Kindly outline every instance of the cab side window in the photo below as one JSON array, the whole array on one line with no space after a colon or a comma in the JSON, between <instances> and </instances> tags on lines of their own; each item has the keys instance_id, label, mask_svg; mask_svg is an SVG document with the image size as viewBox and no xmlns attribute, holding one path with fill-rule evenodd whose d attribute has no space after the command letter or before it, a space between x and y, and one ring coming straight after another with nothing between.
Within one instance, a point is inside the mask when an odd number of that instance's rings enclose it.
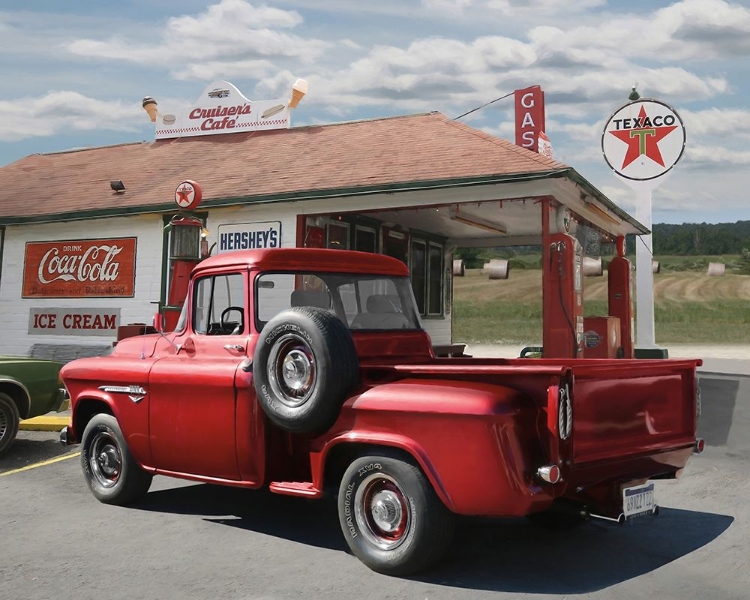
<instances>
[{"instance_id":1,"label":"cab side window","mask_svg":"<svg viewBox=\"0 0 750 600\"><path fill-rule=\"evenodd\" d=\"M244 288L243 275L239 274L220 275L201 278L195 283L193 298L193 330L196 334L211 335L238 335L245 332L245 318L246 294Z\"/></svg>"}]
</instances>

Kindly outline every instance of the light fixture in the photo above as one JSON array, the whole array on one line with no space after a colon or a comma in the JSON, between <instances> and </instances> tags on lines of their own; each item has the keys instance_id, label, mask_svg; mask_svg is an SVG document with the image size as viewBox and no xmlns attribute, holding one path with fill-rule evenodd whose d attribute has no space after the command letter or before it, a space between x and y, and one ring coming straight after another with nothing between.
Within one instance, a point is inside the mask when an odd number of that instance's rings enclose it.
<instances>
[{"instance_id":1,"label":"light fixture","mask_svg":"<svg viewBox=\"0 0 750 600\"><path fill-rule=\"evenodd\" d=\"M632 91L629 95L629 100L634 101L640 99L640 95L637 91L637 84L632 87Z\"/></svg>"},{"instance_id":2,"label":"light fixture","mask_svg":"<svg viewBox=\"0 0 750 600\"><path fill-rule=\"evenodd\" d=\"M122 181L119 180L115 180L110 182L110 186L113 191L117 193L123 192L125 191L125 187Z\"/></svg>"},{"instance_id":3,"label":"light fixture","mask_svg":"<svg viewBox=\"0 0 750 600\"><path fill-rule=\"evenodd\" d=\"M495 233L506 234L508 229L502 224L487 221L476 216L464 214L460 214L458 207L450 207L449 212L449 218L454 221Z\"/></svg>"}]
</instances>

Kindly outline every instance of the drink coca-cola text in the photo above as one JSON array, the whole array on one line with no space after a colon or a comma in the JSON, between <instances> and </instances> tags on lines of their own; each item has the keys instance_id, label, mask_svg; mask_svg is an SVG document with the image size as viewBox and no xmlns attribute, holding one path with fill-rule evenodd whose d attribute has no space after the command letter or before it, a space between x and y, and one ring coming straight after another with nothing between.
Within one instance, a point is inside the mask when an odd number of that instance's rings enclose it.
<instances>
[{"instance_id":1,"label":"drink coca-cola text","mask_svg":"<svg viewBox=\"0 0 750 600\"><path fill-rule=\"evenodd\" d=\"M113 259L122 251L122 247L114 245L90 246L83 254L70 253L70 250L80 250L82 246L63 246L63 254L56 246L46 252L39 263L38 274L39 281L45 285L57 281L100 282L108 282L115 281L118 277L120 265Z\"/></svg>"}]
</instances>

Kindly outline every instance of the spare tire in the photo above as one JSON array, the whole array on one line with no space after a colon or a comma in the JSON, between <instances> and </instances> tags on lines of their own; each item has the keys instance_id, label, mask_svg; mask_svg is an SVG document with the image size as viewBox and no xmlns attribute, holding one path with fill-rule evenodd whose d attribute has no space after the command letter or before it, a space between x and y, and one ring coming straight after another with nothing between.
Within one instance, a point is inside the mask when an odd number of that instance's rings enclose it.
<instances>
[{"instance_id":1,"label":"spare tire","mask_svg":"<svg viewBox=\"0 0 750 600\"><path fill-rule=\"evenodd\" d=\"M331 428L338 417L341 406L349 394L359 383L359 362L351 333L345 324L331 311L312 307L294 307L278 314L264 326L255 349L253 363L253 380L259 402L269 419L284 430L296 433L320 434Z\"/></svg>"}]
</instances>

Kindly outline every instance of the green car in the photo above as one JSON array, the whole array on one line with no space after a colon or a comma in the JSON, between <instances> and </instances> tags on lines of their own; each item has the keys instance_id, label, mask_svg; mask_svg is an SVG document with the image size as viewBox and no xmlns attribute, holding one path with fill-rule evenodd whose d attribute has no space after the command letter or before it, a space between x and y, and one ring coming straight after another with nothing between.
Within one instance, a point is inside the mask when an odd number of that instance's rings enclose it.
<instances>
[{"instance_id":1,"label":"green car","mask_svg":"<svg viewBox=\"0 0 750 600\"><path fill-rule=\"evenodd\" d=\"M52 411L64 410L67 406L68 394L60 382L59 374L62 364L57 362L21 357L0 357L0 458L6 453L12 444L18 432L20 420L42 415Z\"/></svg>"}]
</instances>

